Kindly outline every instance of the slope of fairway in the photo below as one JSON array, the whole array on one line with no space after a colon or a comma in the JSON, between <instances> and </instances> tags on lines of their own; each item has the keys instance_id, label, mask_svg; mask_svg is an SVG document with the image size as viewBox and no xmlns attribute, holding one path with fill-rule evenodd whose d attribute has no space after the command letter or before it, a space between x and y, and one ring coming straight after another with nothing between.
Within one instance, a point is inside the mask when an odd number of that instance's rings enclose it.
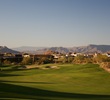
<instances>
[{"instance_id":1,"label":"slope of fairway","mask_svg":"<svg viewBox=\"0 0 110 100\"><path fill-rule=\"evenodd\" d=\"M9 70L12 68L3 68L2 66L3 71L0 72L0 99L6 99L12 100L19 99L40 100L110 100L110 73L107 72L100 68L99 69L99 65L93 64L78 65L70 64L60 64L55 66L58 66L59 69L41 69L21 70ZM54 66L54 65L42 65L42 67L49 66Z\"/></svg>"}]
</instances>

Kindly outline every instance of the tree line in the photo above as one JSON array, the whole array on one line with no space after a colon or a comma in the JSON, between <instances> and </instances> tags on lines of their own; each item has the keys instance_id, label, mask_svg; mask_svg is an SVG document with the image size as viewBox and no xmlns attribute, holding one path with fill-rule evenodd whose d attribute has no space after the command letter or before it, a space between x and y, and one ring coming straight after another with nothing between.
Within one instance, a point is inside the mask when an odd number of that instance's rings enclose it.
<instances>
[{"instance_id":1,"label":"tree line","mask_svg":"<svg viewBox=\"0 0 110 100\"><path fill-rule=\"evenodd\" d=\"M58 57L59 58L55 58L52 56L46 56L36 57L36 58L28 56L29 57L23 57L22 59L20 58L16 59L16 60L11 58L9 59L3 59L5 60L0 59L0 64L20 64L24 65L33 64L41 64L56 63L60 63L64 64L67 63L80 64L91 63L95 63L99 64L103 62L110 62L110 58L108 56L101 54L97 54L97 56L86 56L82 55L72 56L67 56L63 55Z\"/></svg>"}]
</instances>

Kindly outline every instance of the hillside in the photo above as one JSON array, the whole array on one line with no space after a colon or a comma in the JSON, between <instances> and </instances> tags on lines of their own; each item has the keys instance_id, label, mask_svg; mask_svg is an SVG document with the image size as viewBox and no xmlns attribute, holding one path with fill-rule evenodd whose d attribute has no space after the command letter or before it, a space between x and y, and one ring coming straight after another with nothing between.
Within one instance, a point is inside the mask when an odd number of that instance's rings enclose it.
<instances>
[{"instance_id":1,"label":"hillside","mask_svg":"<svg viewBox=\"0 0 110 100\"><path fill-rule=\"evenodd\" d=\"M45 52L46 51L45 48L47 47L38 47L26 46L22 46L20 47L12 48L12 49L20 52L24 52L36 54L37 52L37 54L41 54Z\"/></svg>"},{"instance_id":2,"label":"hillside","mask_svg":"<svg viewBox=\"0 0 110 100\"><path fill-rule=\"evenodd\" d=\"M23 52L21 51L35 51L40 49L44 49L46 47L37 47L27 46L23 46L21 47L13 48L13 50L19 51Z\"/></svg>"},{"instance_id":3,"label":"hillside","mask_svg":"<svg viewBox=\"0 0 110 100\"><path fill-rule=\"evenodd\" d=\"M54 47L47 49L50 50L57 52L64 53L73 52L86 53L95 53L96 52L101 53L110 52L110 45L89 45L87 46L72 47L68 48L62 47Z\"/></svg>"},{"instance_id":4,"label":"hillside","mask_svg":"<svg viewBox=\"0 0 110 100\"><path fill-rule=\"evenodd\" d=\"M72 50L74 52L89 53L92 53L97 52L102 53L109 52L110 50L110 45L87 45L89 46L79 47L73 47Z\"/></svg>"},{"instance_id":5,"label":"hillside","mask_svg":"<svg viewBox=\"0 0 110 100\"><path fill-rule=\"evenodd\" d=\"M0 53L12 53L17 54L15 53L20 53L20 52L7 48L9 47L4 46L0 46Z\"/></svg>"}]
</instances>

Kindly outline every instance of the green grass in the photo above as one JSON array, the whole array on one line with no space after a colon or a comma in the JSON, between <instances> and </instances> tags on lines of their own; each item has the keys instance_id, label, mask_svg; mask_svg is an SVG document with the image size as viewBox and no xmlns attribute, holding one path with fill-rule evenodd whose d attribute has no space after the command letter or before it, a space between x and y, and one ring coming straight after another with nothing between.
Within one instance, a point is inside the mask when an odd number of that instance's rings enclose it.
<instances>
[{"instance_id":1,"label":"green grass","mask_svg":"<svg viewBox=\"0 0 110 100\"><path fill-rule=\"evenodd\" d=\"M107 72L100 68L99 69L99 65L93 64L78 65L68 64L58 64L60 65L55 65L59 67L59 69L44 69L46 70L41 69L21 70L15 70L16 66L8 66L2 67L3 72L2 70L0 73L0 99L3 100L28 100L110 100L110 73ZM43 65L40 67L51 66L49 65Z\"/></svg>"}]
</instances>

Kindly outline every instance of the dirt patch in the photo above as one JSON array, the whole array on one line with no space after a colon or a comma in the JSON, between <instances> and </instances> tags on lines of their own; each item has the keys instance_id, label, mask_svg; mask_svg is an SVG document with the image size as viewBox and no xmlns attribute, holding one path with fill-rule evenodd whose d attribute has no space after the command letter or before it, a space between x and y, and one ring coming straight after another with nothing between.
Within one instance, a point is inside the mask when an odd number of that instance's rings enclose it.
<instances>
[{"instance_id":1,"label":"dirt patch","mask_svg":"<svg viewBox=\"0 0 110 100\"><path fill-rule=\"evenodd\" d=\"M59 67L57 66L45 66L45 67L41 69L59 69Z\"/></svg>"},{"instance_id":2,"label":"dirt patch","mask_svg":"<svg viewBox=\"0 0 110 100\"><path fill-rule=\"evenodd\" d=\"M39 66L34 65L33 65L26 66L26 69L33 69L34 68L39 69Z\"/></svg>"}]
</instances>

